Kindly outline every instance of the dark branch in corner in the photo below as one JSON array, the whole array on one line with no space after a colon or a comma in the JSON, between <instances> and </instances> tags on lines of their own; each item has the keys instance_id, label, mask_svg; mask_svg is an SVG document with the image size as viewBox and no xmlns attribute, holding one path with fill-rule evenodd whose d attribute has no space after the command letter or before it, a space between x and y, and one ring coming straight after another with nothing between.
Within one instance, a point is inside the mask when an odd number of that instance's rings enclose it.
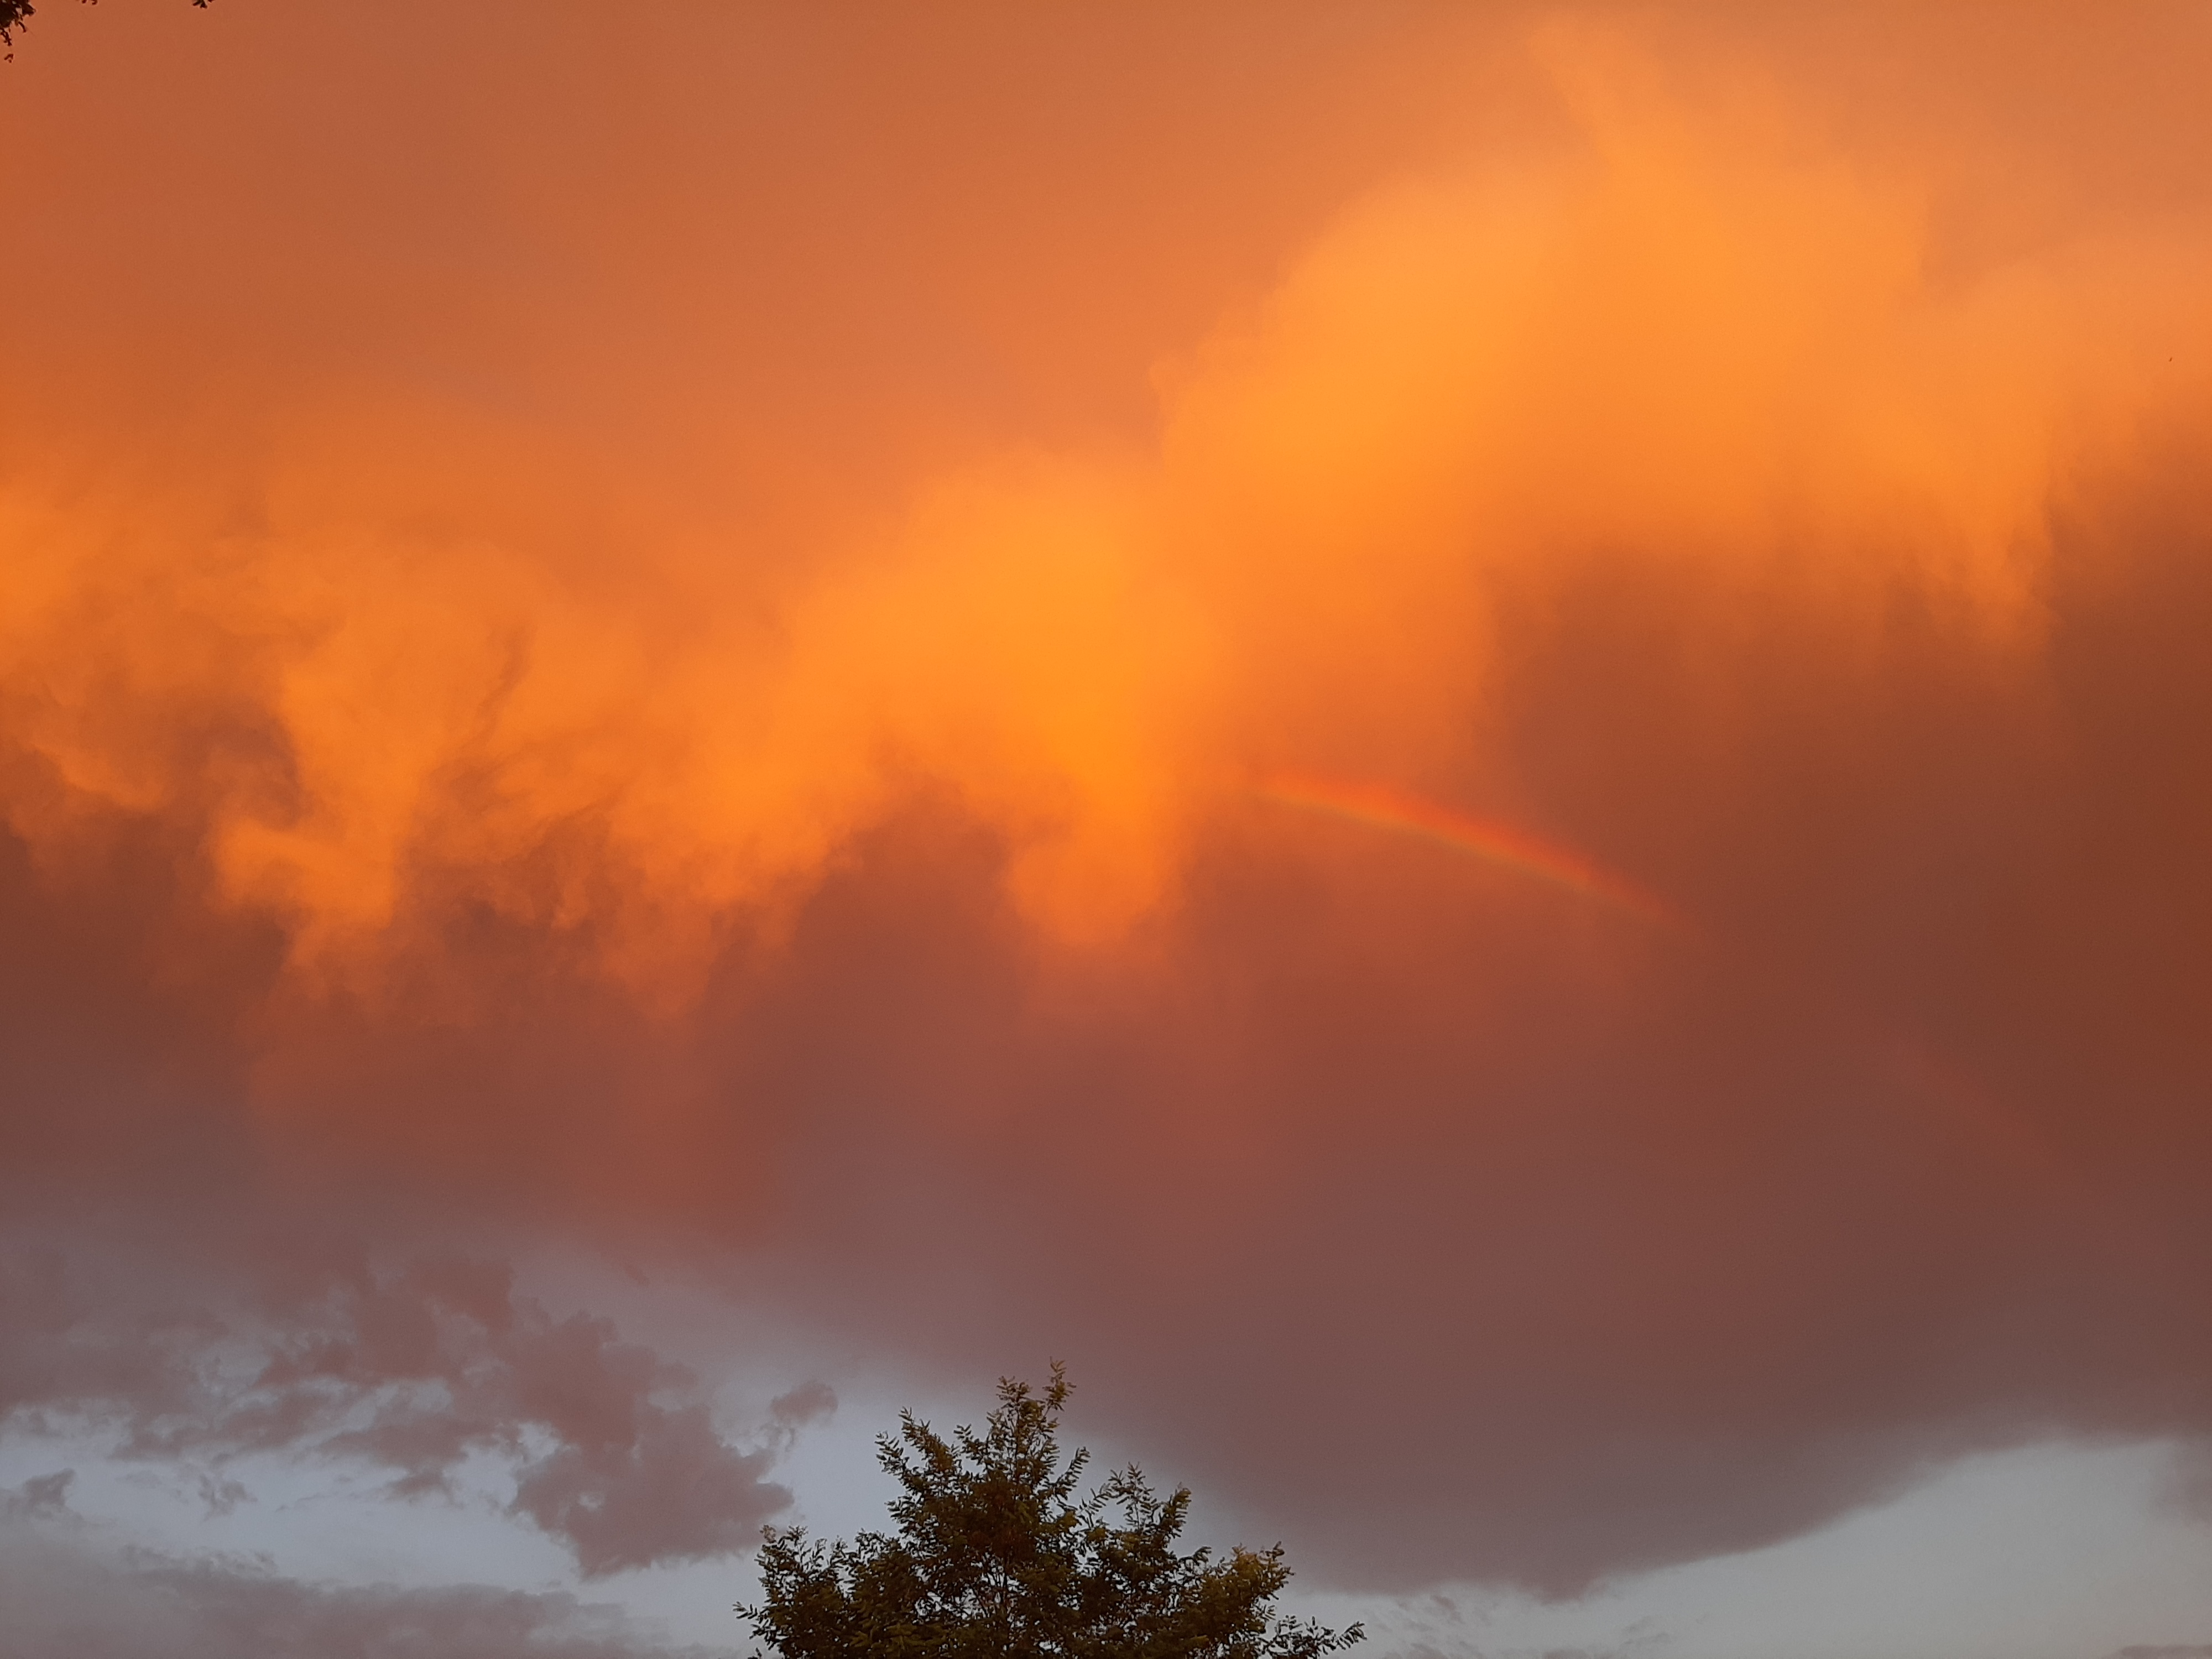
<instances>
[{"instance_id":1,"label":"dark branch in corner","mask_svg":"<svg viewBox=\"0 0 2212 1659\"><path fill-rule=\"evenodd\" d=\"M0 0L0 46L12 47L15 32L25 27L35 12L34 0ZM195 8L207 9L211 0L191 0ZM12 61L13 52L9 49L0 61ZM82 3L97 3L97 0L82 0Z\"/></svg>"}]
</instances>

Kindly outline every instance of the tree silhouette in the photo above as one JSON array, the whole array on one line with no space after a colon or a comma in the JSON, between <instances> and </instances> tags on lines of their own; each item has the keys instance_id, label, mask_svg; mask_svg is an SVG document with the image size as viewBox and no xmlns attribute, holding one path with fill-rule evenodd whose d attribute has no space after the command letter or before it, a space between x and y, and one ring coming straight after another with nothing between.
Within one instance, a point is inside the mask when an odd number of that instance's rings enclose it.
<instances>
[{"instance_id":1,"label":"tree silhouette","mask_svg":"<svg viewBox=\"0 0 2212 1659\"><path fill-rule=\"evenodd\" d=\"M899 1434L878 1438L878 1458L902 1489L889 1507L896 1534L860 1533L852 1543L810 1541L802 1528L766 1528L759 1560L764 1601L736 1609L784 1659L1316 1659L1364 1639L1358 1624L1339 1633L1314 1622L1275 1618L1273 1603L1290 1576L1280 1546L1260 1553L1239 1547L1217 1561L1210 1550L1176 1551L1192 1496L1186 1487L1160 1498L1133 1466L1111 1475L1086 1497L1079 1492L1090 1458L1082 1449L1063 1461L1056 1432L1070 1387L1058 1363L1042 1395L1024 1382L1003 1378L984 1432L961 1426L949 1441L903 1412Z\"/></svg>"},{"instance_id":2,"label":"tree silhouette","mask_svg":"<svg viewBox=\"0 0 2212 1659\"><path fill-rule=\"evenodd\" d=\"M0 47L12 47L14 33L24 26L35 12L33 0L0 0ZM191 0L195 7L204 9L210 4L210 0ZM84 3L96 3L98 0L84 0ZM13 55L11 50L6 55L10 59Z\"/></svg>"}]
</instances>

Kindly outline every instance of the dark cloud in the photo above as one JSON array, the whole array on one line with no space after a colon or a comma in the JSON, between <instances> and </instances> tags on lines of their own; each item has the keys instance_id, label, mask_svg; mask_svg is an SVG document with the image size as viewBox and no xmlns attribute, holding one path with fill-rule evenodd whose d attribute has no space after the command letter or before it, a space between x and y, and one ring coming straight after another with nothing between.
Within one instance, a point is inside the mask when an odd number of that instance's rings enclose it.
<instances>
[{"instance_id":1,"label":"dark cloud","mask_svg":"<svg viewBox=\"0 0 2212 1659\"><path fill-rule=\"evenodd\" d=\"M107 1547L85 1532L0 1517L0 1601L8 1609L5 1643L12 1659L710 1659L708 1649L668 1646L610 1607L583 1603L567 1595L526 1593L467 1584L428 1588L321 1585L286 1578L253 1562L213 1557L189 1558Z\"/></svg>"},{"instance_id":2,"label":"dark cloud","mask_svg":"<svg viewBox=\"0 0 2212 1659\"><path fill-rule=\"evenodd\" d=\"M43 1476L31 1478L15 1489L0 1489L0 1516L9 1519L58 1515L67 1510L67 1493L75 1479L75 1470L67 1468Z\"/></svg>"},{"instance_id":3,"label":"dark cloud","mask_svg":"<svg viewBox=\"0 0 2212 1659\"><path fill-rule=\"evenodd\" d=\"M835 1413L838 1404L834 1390L818 1379L808 1381L774 1398L770 1403L771 1415L779 1425L793 1431L810 1424L826 1420Z\"/></svg>"},{"instance_id":4,"label":"dark cloud","mask_svg":"<svg viewBox=\"0 0 2212 1659\"><path fill-rule=\"evenodd\" d=\"M571 1547L586 1577L665 1562L730 1556L749 1547L790 1495L764 1478L802 1419L779 1411L762 1446L740 1450L717 1431L694 1376L645 1346L623 1341L610 1321L580 1314L556 1320L535 1300L514 1294L510 1270L499 1263L447 1258L380 1273L359 1254L296 1239L270 1242L275 1260L251 1276L260 1295L242 1304L221 1281L197 1285L210 1310L185 1311L142 1283L107 1282L51 1249L8 1261L0 1285L0 1325L10 1336L0 1418L34 1430L60 1421L115 1431L117 1455L195 1468L210 1512L227 1512L248 1494L221 1470L242 1455L265 1453L353 1462L390 1471L395 1498L450 1495L456 1468L473 1452L501 1454L518 1468L514 1510ZM793 1392L808 1402L826 1402L827 1389L815 1383Z\"/></svg>"}]
</instances>

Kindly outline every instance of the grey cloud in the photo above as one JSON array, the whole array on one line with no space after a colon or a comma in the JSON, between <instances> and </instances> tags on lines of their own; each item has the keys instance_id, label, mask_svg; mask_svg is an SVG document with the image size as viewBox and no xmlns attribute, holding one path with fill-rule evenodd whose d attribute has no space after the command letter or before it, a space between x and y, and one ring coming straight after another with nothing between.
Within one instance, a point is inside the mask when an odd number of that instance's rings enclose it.
<instances>
[{"instance_id":1,"label":"grey cloud","mask_svg":"<svg viewBox=\"0 0 2212 1659\"><path fill-rule=\"evenodd\" d=\"M825 1420L835 1413L838 1402L833 1389L819 1380L810 1380L775 1398L770 1403L771 1416L779 1425L793 1430L816 1421Z\"/></svg>"},{"instance_id":2,"label":"grey cloud","mask_svg":"<svg viewBox=\"0 0 2212 1659\"><path fill-rule=\"evenodd\" d=\"M286 1578L253 1563L221 1558L183 1559L143 1552L107 1550L78 1532L0 1519L0 1602L8 1607L7 1653L14 1659L719 1659L708 1649L666 1646L612 1608L584 1603L567 1595L524 1593L476 1584L416 1588L329 1585Z\"/></svg>"},{"instance_id":3,"label":"grey cloud","mask_svg":"<svg viewBox=\"0 0 2212 1659\"><path fill-rule=\"evenodd\" d=\"M128 1401L134 1417L145 1423L190 1414L204 1406L197 1362L224 1332L220 1322L188 1305L180 1310L134 1273L97 1279L54 1249L0 1255L0 1419Z\"/></svg>"},{"instance_id":4,"label":"grey cloud","mask_svg":"<svg viewBox=\"0 0 2212 1659\"><path fill-rule=\"evenodd\" d=\"M245 1490L218 1473L225 1461L248 1453L283 1453L356 1461L392 1472L391 1492L402 1498L449 1493L455 1468L473 1452L503 1454L520 1470L512 1510L570 1547L587 1577L665 1562L725 1557L745 1548L791 1496L764 1477L796 1430L835 1404L826 1385L806 1383L778 1399L758 1447L735 1447L717 1431L696 1377L647 1346L623 1341L611 1322L584 1313L557 1318L535 1300L515 1294L511 1272L501 1264L447 1258L381 1273L356 1252L293 1248L253 1304L182 1316L161 1314L88 1268L51 1253L0 1267L0 1325L10 1358L0 1376L0 1416L37 1426L58 1413L113 1424L125 1456L198 1465L203 1497L212 1513L235 1506Z\"/></svg>"},{"instance_id":5,"label":"grey cloud","mask_svg":"<svg viewBox=\"0 0 2212 1659\"><path fill-rule=\"evenodd\" d=\"M67 1491L75 1480L75 1470L65 1468L47 1475L31 1479L14 1489L0 1489L0 1518L56 1515L67 1510Z\"/></svg>"},{"instance_id":6,"label":"grey cloud","mask_svg":"<svg viewBox=\"0 0 2212 1659\"><path fill-rule=\"evenodd\" d=\"M547 1531L568 1541L587 1577L668 1560L733 1554L756 1542L762 1522L791 1501L788 1492L760 1478L774 1459L770 1452L737 1453L716 1436L703 1407L694 1404L672 1412L647 1404L641 1407L635 1431L624 1442L592 1445L571 1442L523 1473L513 1506Z\"/></svg>"}]
</instances>

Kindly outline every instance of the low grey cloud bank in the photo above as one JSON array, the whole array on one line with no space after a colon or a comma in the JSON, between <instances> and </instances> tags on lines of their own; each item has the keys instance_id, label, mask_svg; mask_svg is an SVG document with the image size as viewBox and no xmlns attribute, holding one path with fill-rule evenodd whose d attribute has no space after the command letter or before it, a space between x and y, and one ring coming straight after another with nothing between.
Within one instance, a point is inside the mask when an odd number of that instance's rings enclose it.
<instances>
[{"instance_id":1,"label":"low grey cloud bank","mask_svg":"<svg viewBox=\"0 0 2212 1659\"><path fill-rule=\"evenodd\" d=\"M189 1558L107 1546L65 1515L34 1519L12 1507L0 1517L0 1603L8 1607L6 1649L10 1659L718 1659L709 1649L668 1646L614 1609L560 1594L537 1594L470 1584L422 1588L326 1585L282 1577L261 1562L222 1557Z\"/></svg>"},{"instance_id":2,"label":"low grey cloud bank","mask_svg":"<svg viewBox=\"0 0 2212 1659\"><path fill-rule=\"evenodd\" d=\"M0 1258L0 1327L11 1334L0 1370L0 1423L34 1433L68 1426L112 1431L118 1455L198 1470L210 1509L223 1510L247 1495L222 1472L236 1457L273 1453L349 1462L389 1472L394 1498L449 1497L464 1460L489 1452L516 1468L511 1510L565 1544L587 1577L657 1564L733 1555L791 1498L766 1476L799 1426L835 1407L827 1386L811 1382L779 1399L757 1443L741 1447L720 1433L696 1377L647 1346L623 1340L611 1321L582 1313L559 1317L514 1290L512 1269L497 1263L447 1257L383 1272L349 1249L319 1250L294 1243L249 1302L172 1300L188 1290L138 1262L127 1272L51 1249ZM25 1511L59 1503L66 1476L33 1482L9 1501Z\"/></svg>"}]
</instances>

